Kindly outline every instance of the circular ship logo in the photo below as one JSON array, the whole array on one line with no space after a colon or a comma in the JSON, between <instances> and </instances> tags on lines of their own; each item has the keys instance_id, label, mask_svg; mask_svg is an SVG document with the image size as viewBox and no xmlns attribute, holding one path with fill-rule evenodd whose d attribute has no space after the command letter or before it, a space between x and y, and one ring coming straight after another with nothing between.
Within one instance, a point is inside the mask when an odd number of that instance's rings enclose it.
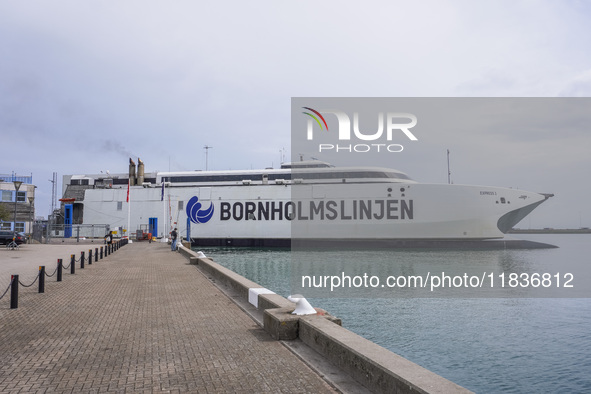
<instances>
[{"instance_id":1,"label":"circular ship logo","mask_svg":"<svg viewBox=\"0 0 591 394\"><path fill-rule=\"evenodd\" d=\"M186 210L187 215L193 223L205 223L209 221L213 215L214 209L213 202L210 203L210 208L203 210L201 210L202 204L198 201L198 197L194 196L189 200L187 205Z\"/></svg>"}]
</instances>

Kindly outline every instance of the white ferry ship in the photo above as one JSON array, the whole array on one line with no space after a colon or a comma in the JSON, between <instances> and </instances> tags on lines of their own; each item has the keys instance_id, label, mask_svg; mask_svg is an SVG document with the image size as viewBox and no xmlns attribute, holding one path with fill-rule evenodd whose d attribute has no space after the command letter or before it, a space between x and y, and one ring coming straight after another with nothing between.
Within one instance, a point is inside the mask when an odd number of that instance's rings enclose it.
<instances>
[{"instance_id":1,"label":"white ferry ship","mask_svg":"<svg viewBox=\"0 0 591 394\"><path fill-rule=\"evenodd\" d=\"M503 238L504 234L552 195L500 187L418 183L402 172L393 169L374 167L333 167L321 161L309 161L286 164L280 169L211 171L164 172L145 173L140 159L136 175L135 164L130 160L129 174L64 175L64 202L69 206L71 224L106 224L113 228L130 228L132 235L142 226L156 236L166 237L175 226L184 238L187 234L196 245L268 246L289 245L292 240L329 241L382 241L407 243L431 241L471 241Z\"/></svg>"}]
</instances>

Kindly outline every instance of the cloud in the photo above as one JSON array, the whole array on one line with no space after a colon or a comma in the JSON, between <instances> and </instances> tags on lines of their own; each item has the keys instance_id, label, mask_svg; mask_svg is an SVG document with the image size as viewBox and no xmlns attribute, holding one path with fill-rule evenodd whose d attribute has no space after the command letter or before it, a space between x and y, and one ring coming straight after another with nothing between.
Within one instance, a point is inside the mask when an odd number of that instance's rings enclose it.
<instances>
[{"instance_id":1,"label":"cloud","mask_svg":"<svg viewBox=\"0 0 591 394\"><path fill-rule=\"evenodd\" d=\"M573 78L566 82L564 87L559 91L559 96L568 97L587 97L591 96L591 69L589 69L573 77Z\"/></svg>"},{"instance_id":2,"label":"cloud","mask_svg":"<svg viewBox=\"0 0 591 394\"><path fill-rule=\"evenodd\" d=\"M265 167L279 162L279 149L290 146L290 98L314 96L368 97L457 96L530 96L585 95L590 86L588 70L591 54L580 47L580 38L590 35L586 2L514 2L509 0L470 2L464 0L409 2L376 1L366 4L339 1L287 3L262 1L256 9L244 2L198 4L184 0L170 4L146 1L80 3L70 0L50 2L0 2L0 52L4 54L0 69L0 133L26 137L27 155L11 149L2 157L2 165L44 180L52 173L95 172L103 168L126 170L126 157L140 155L150 169L196 169L205 167L203 144L211 145L210 165L215 169ZM522 132L511 135L497 131L479 136L480 144L498 139L529 140L531 134ZM459 150L442 139L441 152L448 147Z\"/></svg>"}]
</instances>

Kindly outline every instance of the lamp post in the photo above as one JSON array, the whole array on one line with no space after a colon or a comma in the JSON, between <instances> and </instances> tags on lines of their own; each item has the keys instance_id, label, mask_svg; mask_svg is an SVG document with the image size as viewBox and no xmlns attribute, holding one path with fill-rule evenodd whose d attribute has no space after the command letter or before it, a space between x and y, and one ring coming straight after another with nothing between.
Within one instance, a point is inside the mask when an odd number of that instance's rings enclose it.
<instances>
[{"instance_id":1,"label":"lamp post","mask_svg":"<svg viewBox=\"0 0 591 394\"><path fill-rule=\"evenodd\" d=\"M15 189L15 196L14 215L13 236L13 240L11 244L8 245L9 247L16 246L16 223L17 205L18 193L19 189L23 182L19 181L13 181L13 182Z\"/></svg>"},{"instance_id":2,"label":"lamp post","mask_svg":"<svg viewBox=\"0 0 591 394\"><path fill-rule=\"evenodd\" d=\"M33 196L29 196L28 198L30 205L30 218L29 237L29 244L33 243L32 242L33 226L32 222L33 222L34 211L32 209L32 204L34 200L34 198Z\"/></svg>"}]
</instances>

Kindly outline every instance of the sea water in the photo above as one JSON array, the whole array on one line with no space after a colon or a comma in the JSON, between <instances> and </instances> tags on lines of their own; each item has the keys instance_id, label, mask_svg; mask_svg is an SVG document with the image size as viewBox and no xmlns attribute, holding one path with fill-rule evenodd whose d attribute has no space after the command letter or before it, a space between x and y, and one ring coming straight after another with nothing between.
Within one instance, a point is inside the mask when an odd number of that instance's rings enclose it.
<instances>
[{"instance_id":1,"label":"sea water","mask_svg":"<svg viewBox=\"0 0 591 394\"><path fill-rule=\"evenodd\" d=\"M438 298L388 296L367 298L311 298L311 303L342 319L344 327L472 391L486 393L591 392L591 298L586 298L444 297ZM427 261L464 261L466 265L476 261L495 262L500 266L521 269L527 268L527 272L554 269L557 273L568 263L577 262L586 263L591 252L591 234L560 235L544 234L540 235L520 235L521 238L557 245L559 249L466 251L372 251L368 257L380 264L403 261L406 266L422 266ZM265 287L285 296L289 295L291 279L291 253L290 249L196 248L203 251L217 262ZM580 275L571 282L579 288L591 288L586 277Z\"/></svg>"}]
</instances>

